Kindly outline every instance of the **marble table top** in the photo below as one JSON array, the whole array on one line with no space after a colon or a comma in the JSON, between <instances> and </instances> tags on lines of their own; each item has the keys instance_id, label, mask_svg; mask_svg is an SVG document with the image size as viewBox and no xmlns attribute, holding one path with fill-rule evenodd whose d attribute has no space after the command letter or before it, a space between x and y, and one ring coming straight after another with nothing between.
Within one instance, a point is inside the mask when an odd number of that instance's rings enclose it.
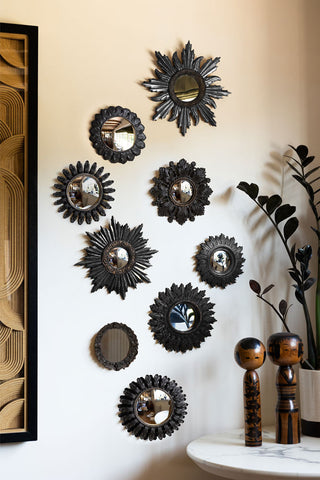
<instances>
[{"instance_id":1,"label":"marble table top","mask_svg":"<svg viewBox=\"0 0 320 480\"><path fill-rule=\"evenodd\" d=\"M259 447L244 447L244 433L243 429L215 435L205 436L191 442L187 447L187 454L201 469L224 478L239 480L247 480L294 479L320 479L320 438L302 436L301 443L292 445L275 444L275 434L274 427L265 427L263 431L263 444Z\"/></svg>"}]
</instances>

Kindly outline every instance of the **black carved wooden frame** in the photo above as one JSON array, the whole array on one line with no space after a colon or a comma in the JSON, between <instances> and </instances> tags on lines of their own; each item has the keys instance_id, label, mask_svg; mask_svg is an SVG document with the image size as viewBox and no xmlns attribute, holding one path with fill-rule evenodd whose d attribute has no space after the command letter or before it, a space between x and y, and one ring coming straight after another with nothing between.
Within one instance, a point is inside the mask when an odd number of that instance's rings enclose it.
<instances>
[{"instance_id":1,"label":"black carved wooden frame","mask_svg":"<svg viewBox=\"0 0 320 480\"><path fill-rule=\"evenodd\" d=\"M242 266L245 261L242 255L243 248L236 243L234 237L230 238L222 234L214 237L210 236L205 242L200 244L199 251L195 256L196 262L196 270L199 272L201 280L205 282L212 287L219 287L224 288L228 285L236 282L237 277L242 273L243 273ZM218 273L213 270L210 261L211 255L218 250L223 250L228 254L231 260L231 264L229 268L226 272Z\"/></svg>"},{"instance_id":2,"label":"black carved wooden frame","mask_svg":"<svg viewBox=\"0 0 320 480\"><path fill-rule=\"evenodd\" d=\"M144 127L135 113L126 108L119 106L111 106L105 109L101 109L100 113L96 114L94 119L91 124L90 133L90 139L95 150L100 155L106 160L108 160L113 163L119 163L123 164L132 160L141 153L141 151L145 146L144 140L147 139L144 133ZM113 117L123 117L131 123L135 132L135 140L134 144L131 148L121 152L113 150L106 145L101 136L101 128L106 121Z\"/></svg>"},{"instance_id":3,"label":"black carved wooden frame","mask_svg":"<svg viewBox=\"0 0 320 480\"><path fill-rule=\"evenodd\" d=\"M185 159L181 159L178 163L170 162L168 167L162 167L159 169L158 176L153 178L154 186L150 189L150 193L154 198L152 205L158 206L158 216L168 216L167 220L171 223L174 219L181 225L187 220L194 221L196 216L204 214L204 206L210 204L209 197L213 190L209 186L210 179L206 177L206 172L204 168L197 167L195 162L188 163ZM188 180L194 191L192 198L187 204L181 205L174 201L171 194L171 189L174 183L180 180Z\"/></svg>"},{"instance_id":4,"label":"black carved wooden frame","mask_svg":"<svg viewBox=\"0 0 320 480\"><path fill-rule=\"evenodd\" d=\"M136 336L132 329L123 323L113 322L102 327L97 334L95 338L94 347L95 353L98 360L104 367L108 369L117 371L128 367L132 363L136 357L138 352L138 341ZM111 362L107 360L104 356L102 352L101 346L102 338L106 331L111 329L118 329L123 331L127 335L129 342L129 349L127 354L125 358L118 362Z\"/></svg>"},{"instance_id":5,"label":"black carved wooden frame","mask_svg":"<svg viewBox=\"0 0 320 480\"><path fill-rule=\"evenodd\" d=\"M123 300L129 287L136 288L137 284L145 282L150 283L148 276L144 272L145 269L151 266L150 259L157 250L152 250L145 246L148 240L142 238L142 224L137 227L130 229L127 224L122 225L112 217L110 225L107 228L101 227L99 231L93 233L87 232L91 245L85 249L85 255L84 259L75 265L89 268L89 275L92 280L92 293L104 287L109 294L113 291L120 295ZM108 253L113 247L122 247L126 249L129 255L129 261L123 268L117 269L109 265L105 260Z\"/></svg>"},{"instance_id":6,"label":"black carved wooden frame","mask_svg":"<svg viewBox=\"0 0 320 480\"><path fill-rule=\"evenodd\" d=\"M184 421L187 411L186 397L181 388L174 380L170 380L167 376L155 375L147 375L144 377L139 377L137 380L130 383L128 388L125 388L123 394L120 398L120 402L118 406L122 425L126 428L128 432L132 434L136 437L145 440L150 440L163 439L166 435L171 436L174 431L179 429L180 426ZM173 404L172 412L168 419L160 425L150 426L141 422L137 414L135 406L137 399L142 392L155 388L161 389L169 395Z\"/></svg>"},{"instance_id":7,"label":"black carved wooden frame","mask_svg":"<svg viewBox=\"0 0 320 480\"><path fill-rule=\"evenodd\" d=\"M150 315L149 325L153 333L154 339L163 345L168 351L185 352L194 348L199 348L204 339L211 335L212 325L215 321L213 309L214 304L209 301L209 298L205 297L205 291L199 291L198 288L193 288L190 282L186 286L173 284L163 292L159 292L158 297L153 305L149 306L151 310ZM170 324L170 312L173 307L182 303L186 303L191 305L196 313L196 318L193 326L189 331L183 332L177 330Z\"/></svg>"},{"instance_id":8,"label":"black carved wooden frame","mask_svg":"<svg viewBox=\"0 0 320 480\"><path fill-rule=\"evenodd\" d=\"M113 180L108 180L110 173L103 174L104 167L100 167L97 171L97 165L95 161L91 167L89 161L85 161L84 166L79 160L75 166L70 164L68 169L62 169L62 175L57 177L58 183L54 184L54 188L59 191L53 193L53 196L59 198L53 203L56 205L60 205L57 212L63 212L63 218L69 218L71 223L77 221L80 226L85 220L87 224L90 224L92 220L99 221L99 215L106 216L105 209L111 209L109 202L115 199L109 194L115 192L115 188L108 188L113 184ZM89 176L94 177L98 184L100 189L100 197L98 205L92 207L84 212L74 207L67 197L67 189L70 182L80 174L86 174Z\"/></svg>"},{"instance_id":9,"label":"black carved wooden frame","mask_svg":"<svg viewBox=\"0 0 320 480\"><path fill-rule=\"evenodd\" d=\"M158 94L150 99L156 102L160 102L156 109L153 120L165 118L169 114L171 114L169 121L173 121L177 119L177 123L181 133L185 135L188 128L191 126L191 117L195 124L198 124L200 117L206 122L213 126L216 126L215 118L213 111L208 107L217 108L214 99L219 99L231 93L217 85L212 85L217 81L222 80L217 76L211 76L210 74L215 71L220 60L220 56L213 59L208 59L201 64L203 57L196 58L189 40L181 52L181 60L179 59L177 51L172 55L172 59L156 50L155 54L159 68L154 71L156 77L142 83L147 88L152 92L156 92ZM189 75L194 77L199 87L199 92L197 97L192 101L186 102L181 101L176 95L174 91L174 84L177 78L183 75Z\"/></svg>"}]
</instances>

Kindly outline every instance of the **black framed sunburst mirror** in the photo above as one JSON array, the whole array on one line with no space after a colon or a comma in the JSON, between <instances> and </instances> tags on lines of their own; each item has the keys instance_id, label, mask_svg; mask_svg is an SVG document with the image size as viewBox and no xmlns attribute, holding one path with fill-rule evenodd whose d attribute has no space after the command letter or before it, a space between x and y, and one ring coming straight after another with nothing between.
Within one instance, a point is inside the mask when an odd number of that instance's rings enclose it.
<instances>
[{"instance_id":1,"label":"black framed sunburst mirror","mask_svg":"<svg viewBox=\"0 0 320 480\"><path fill-rule=\"evenodd\" d=\"M213 309L214 304L209 301L209 298L205 297L205 291L200 291L189 283L185 286L182 284L178 285L174 284L163 292L159 292L158 297L153 305L149 306L151 310L149 324L155 340L164 346L168 351L185 352L194 348L199 348L204 339L211 335L212 325L215 321Z\"/></svg>"},{"instance_id":2,"label":"black framed sunburst mirror","mask_svg":"<svg viewBox=\"0 0 320 480\"><path fill-rule=\"evenodd\" d=\"M132 160L141 153L141 151L145 146L144 140L146 139L144 132L144 127L136 114L128 109L120 106L111 106L108 108L102 109L96 114L94 119L91 124L90 133L90 139L94 148L99 155L113 163L119 163L123 164Z\"/></svg>"},{"instance_id":3,"label":"black framed sunburst mirror","mask_svg":"<svg viewBox=\"0 0 320 480\"><path fill-rule=\"evenodd\" d=\"M85 249L85 255L84 259L76 264L76 266L82 266L89 269L88 275L92 280L92 286L91 293L105 287L108 293L114 292L120 295L123 300L129 287L136 288L137 284L145 282L150 284L150 281L144 270L151 266L150 259L157 251L146 247L147 240L142 237L142 224L132 229L126 224L122 225L112 217L111 222L107 228L101 227L99 231L93 233L87 232L90 242L90 246Z\"/></svg>"},{"instance_id":4,"label":"black framed sunburst mirror","mask_svg":"<svg viewBox=\"0 0 320 480\"><path fill-rule=\"evenodd\" d=\"M220 57L203 61L203 56L196 58L189 40L181 52L181 60L178 56L177 51L172 55L172 59L156 50L155 54L159 68L154 71L156 77L142 83L147 89L158 94L150 99L161 104L156 108L153 120L161 119L171 114L169 121L173 121L177 119L177 124L183 137L191 124L191 117L196 126L201 118L212 126L216 126L214 113L209 107L216 108L216 103L214 99L219 99L231 93L214 82L221 81L221 77L209 75L217 69Z\"/></svg>"},{"instance_id":5,"label":"black framed sunburst mirror","mask_svg":"<svg viewBox=\"0 0 320 480\"><path fill-rule=\"evenodd\" d=\"M184 421L187 411L186 397L181 387L173 380L167 377L155 374L137 378L139 379L130 383L129 387L124 390L123 394L120 398L119 411L119 415L122 425L132 434L136 437L144 440L148 440L164 439L166 435L170 436L177 430Z\"/></svg>"},{"instance_id":6,"label":"black framed sunburst mirror","mask_svg":"<svg viewBox=\"0 0 320 480\"><path fill-rule=\"evenodd\" d=\"M171 223L175 219L181 226L186 220L195 221L195 216L204 214L204 207L210 204L208 199L213 190L209 186L210 179L206 177L206 173L204 168L196 167L195 162L188 163L185 159L181 159L178 163L170 162L168 167L162 167L159 169L158 176L153 178L154 186L150 189L150 193L154 198L152 205L158 206L158 216L168 216L167 220Z\"/></svg>"},{"instance_id":7,"label":"black framed sunburst mirror","mask_svg":"<svg viewBox=\"0 0 320 480\"><path fill-rule=\"evenodd\" d=\"M69 218L72 223L76 221L81 225L85 220L89 225L92 220L99 221L99 215L106 216L105 209L111 209L110 202L115 199L109 194L115 192L115 189L109 186L113 184L113 180L108 180L110 173L103 174L104 167L100 167L97 171L97 164L93 163L90 167L89 161L85 161L84 166L79 160L75 166L70 164L68 169L66 168L62 170L62 174L56 178L59 183L54 184L54 187L57 191L53 193L53 196L58 198L53 204L60 205L57 212L63 212L63 218Z\"/></svg>"},{"instance_id":8,"label":"black framed sunburst mirror","mask_svg":"<svg viewBox=\"0 0 320 480\"><path fill-rule=\"evenodd\" d=\"M210 236L205 242L200 244L198 252L195 257L196 261L196 270L199 272L201 280L205 282L212 287L219 287L224 288L228 285L236 282L237 277L242 273L243 273L242 266L245 261L244 257L242 255L243 248L236 243L234 237L230 238L222 234L218 236Z\"/></svg>"},{"instance_id":9,"label":"black framed sunburst mirror","mask_svg":"<svg viewBox=\"0 0 320 480\"><path fill-rule=\"evenodd\" d=\"M97 359L105 368L117 371L128 367L134 360L138 352L138 340L133 330L123 323L113 322L102 327L96 335L94 343L94 348Z\"/></svg>"}]
</instances>

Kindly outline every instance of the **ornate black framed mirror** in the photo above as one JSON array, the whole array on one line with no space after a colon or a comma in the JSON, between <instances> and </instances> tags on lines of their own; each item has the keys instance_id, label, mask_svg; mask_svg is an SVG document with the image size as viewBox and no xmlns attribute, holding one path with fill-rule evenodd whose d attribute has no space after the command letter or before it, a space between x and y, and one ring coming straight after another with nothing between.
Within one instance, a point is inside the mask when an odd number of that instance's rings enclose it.
<instances>
[{"instance_id":1,"label":"ornate black framed mirror","mask_svg":"<svg viewBox=\"0 0 320 480\"><path fill-rule=\"evenodd\" d=\"M89 268L89 276L92 280L92 293L104 287L109 294L113 291L120 295L123 300L129 287L136 288L137 284L142 282L151 283L144 270L151 266L150 259L157 250L152 250L145 246L148 240L142 238L142 224L137 227L130 229L127 224L122 225L112 217L110 225L107 228L101 227L99 231L93 233L87 232L91 245L85 249L85 258L75 265Z\"/></svg>"},{"instance_id":2,"label":"ornate black framed mirror","mask_svg":"<svg viewBox=\"0 0 320 480\"><path fill-rule=\"evenodd\" d=\"M217 76L211 76L210 74L215 71L220 60L220 56L203 62L203 57L196 57L189 40L181 52L181 59L179 59L177 51L172 55L172 60L167 56L156 51L157 64L160 70L156 69L155 74L156 77L144 82L143 85L151 91L158 94L150 99L161 104L156 109L153 120L165 118L169 114L171 114L169 121L173 121L177 118L177 123L181 133L185 135L188 128L191 126L191 117L195 124L198 124L200 117L206 122L215 127L216 123L213 112L209 107L216 108L216 104L214 99L219 99L231 93L218 85L213 84L222 79Z\"/></svg>"},{"instance_id":3,"label":"ornate black framed mirror","mask_svg":"<svg viewBox=\"0 0 320 480\"><path fill-rule=\"evenodd\" d=\"M113 163L125 163L132 160L141 153L141 151L145 146L144 140L146 139L144 132L144 127L137 115L126 108L119 106L114 107L110 106L109 108L101 109L100 113L96 114L94 119L91 124L90 133L90 140L97 153L102 156L105 160L109 160Z\"/></svg>"},{"instance_id":4,"label":"ornate black framed mirror","mask_svg":"<svg viewBox=\"0 0 320 480\"><path fill-rule=\"evenodd\" d=\"M118 370L126 368L133 362L138 352L138 340L133 330L123 323L113 322L102 327L97 334L95 338L94 347L95 353L98 360L105 368L118 371Z\"/></svg>"},{"instance_id":5,"label":"ornate black framed mirror","mask_svg":"<svg viewBox=\"0 0 320 480\"><path fill-rule=\"evenodd\" d=\"M153 305L149 306L151 310L149 324L155 340L162 344L168 351L185 352L194 348L199 348L204 339L211 335L212 325L215 321L213 309L214 306L205 295L205 291L200 291L189 283L185 287L182 283L178 286L174 284L163 292L159 292L158 297Z\"/></svg>"},{"instance_id":6,"label":"ornate black framed mirror","mask_svg":"<svg viewBox=\"0 0 320 480\"><path fill-rule=\"evenodd\" d=\"M153 178L154 185L149 192L154 198L152 205L158 206L158 216L168 216L167 220L171 223L174 219L181 225L187 220L194 221L196 215L204 215L204 206L210 204L208 199L213 190L209 186L210 179L206 177L205 169L196 167L195 162L188 163L185 159L181 159L177 164L170 162L168 167L162 167L159 169L158 176Z\"/></svg>"},{"instance_id":7,"label":"ornate black framed mirror","mask_svg":"<svg viewBox=\"0 0 320 480\"><path fill-rule=\"evenodd\" d=\"M63 175L57 177L58 183L54 184L54 188L58 190L52 194L59 199L54 202L55 205L60 205L57 212L63 212L63 218L69 218L72 223L76 221L81 225L85 220L89 225L92 220L99 221L99 215L106 216L105 209L111 209L109 202L115 199L109 194L115 192L115 189L109 186L113 184L113 180L108 180L110 173L103 174L104 167L100 167L97 171L97 164L93 163L91 167L89 161L85 161L84 165L79 161L75 166L70 164L68 169L63 169Z\"/></svg>"},{"instance_id":8,"label":"ornate black framed mirror","mask_svg":"<svg viewBox=\"0 0 320 480\"><path fill-rule=\"evenodd\" d=\"M245 260L242 255L243 248L236 243L234 237L229 238L222 234L219 236L211 237L199 246L199 251L196 255L196 270L199 272L201 280L205 282L212 287L220 287L224 288L228 285L236 282L237 277L242 273L243 273L242 266Z\"/></svg>"},{"instance_id":9,"label":"ornate black framed mirror","mask_svg":"<svg viewBox=\"0 0 320 480\"><path fill-rule=\"evenodd\" d=\"M187 411L186 397L181 388L174 380L170 380L168 377L159 375L147 375L130 383L129 387L124 390L123 394L120 398L120 403L118 406L122 425L133 435L144 440L150 440L163 439L166 435L171 436L174 431L179 429L180 426L184 421Z\"/></svg>"}]
</instances>

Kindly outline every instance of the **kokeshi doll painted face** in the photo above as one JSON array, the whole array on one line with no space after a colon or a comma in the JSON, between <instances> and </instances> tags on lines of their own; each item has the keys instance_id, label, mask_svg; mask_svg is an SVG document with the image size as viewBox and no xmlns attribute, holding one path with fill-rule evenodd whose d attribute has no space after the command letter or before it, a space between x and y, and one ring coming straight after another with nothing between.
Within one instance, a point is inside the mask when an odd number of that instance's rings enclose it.
<instances>
[{"instance_id":1,"label":"kokeshi doll painted face","mask_svg":"<svg viewBox=\"0 0 320 480\"><path fill-rule=\"evenodd\" d=\"M234 353L235 359L239 366L247 370L254 370L260 367L264 363L266 355L266 351L263 343L259 340L253 337L248 337L239 341L236 346Z\"/></svg>"},{"instance_id":2,"label":"kokeshi doll painted face","mask_svg":"<svg viewBox=\"0 0 320 480\"><path fill-rule=\"evenodd\" d=\"M274 364L281 366L293 365L298 363L302 361L303 355L303 344L301 338L297 335L292 333L284 332L271 335L268 340L268 355Z\"/></svg>"}]
</instances>

